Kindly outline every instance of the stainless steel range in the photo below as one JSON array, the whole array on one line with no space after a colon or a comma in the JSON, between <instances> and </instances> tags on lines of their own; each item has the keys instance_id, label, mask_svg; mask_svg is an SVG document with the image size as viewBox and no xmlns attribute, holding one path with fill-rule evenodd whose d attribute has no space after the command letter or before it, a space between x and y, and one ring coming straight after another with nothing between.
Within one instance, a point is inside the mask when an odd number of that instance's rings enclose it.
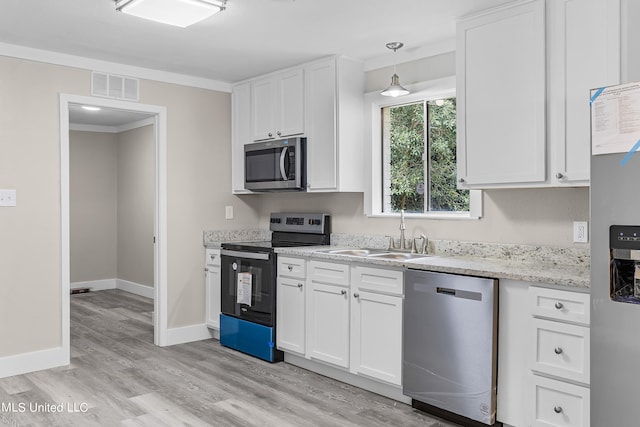
<instances>
[{"instance_id":1,"label":"stainless steel range","mask_svg":"<svg viewBox=\"0 0 640 427\"><path fill-rule=\"evenodd\" d=\"M221 251L222 274L221 293L220 340L223 345L271 362L282 361L283 353L275 349L276 295L276 255L273 248L280 247L326 245L330 243L331 224L329 215L322 213L272 213L270 219L270 228L273 238L269 241L223 243Z\"/></svg>"}]
</instances>

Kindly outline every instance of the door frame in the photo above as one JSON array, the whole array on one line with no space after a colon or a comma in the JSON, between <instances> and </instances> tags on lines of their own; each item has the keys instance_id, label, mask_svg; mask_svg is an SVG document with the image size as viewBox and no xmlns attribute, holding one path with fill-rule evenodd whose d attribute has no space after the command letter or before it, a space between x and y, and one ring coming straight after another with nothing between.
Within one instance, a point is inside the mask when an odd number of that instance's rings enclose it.
<instances>
[{"instance_id":1,"label":"door frame","mask_svg":"<svg viewBox=\"0 0 640 427\"><path fill-rule=\"evenodd\" d=\"M70 361L70 201L69 112L69 104L82 104L154 115L155 151L155 192L154 235L155 239L154 250L154 311L153 315L154 333L154 344L160 346L168 345L168 325L167 314L168 310L167 293L168 273L167 262L167 107L89 96L84 96L60 93L60 172L61 236L62 346L67 360Z\"/></svg>"}]
</instances>

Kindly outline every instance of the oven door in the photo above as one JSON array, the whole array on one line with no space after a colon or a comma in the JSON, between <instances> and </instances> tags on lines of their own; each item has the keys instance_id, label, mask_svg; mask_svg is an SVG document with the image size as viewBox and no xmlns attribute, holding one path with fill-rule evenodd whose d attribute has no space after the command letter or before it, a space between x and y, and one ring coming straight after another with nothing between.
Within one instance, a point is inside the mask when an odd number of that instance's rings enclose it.
<instances>
[{"instance_id":1,"label":"oven door","mask_svg":"<svg viewBox=\"0 0 640 427\"><path fill-rule=\"evenodd\" d=\"M264 252L248 252L221 249L221 266L222 270L221 283L221 312L227 315L268 326L273 326L275 322L275 271L275 254Z\"/></svg>"}]
</instances>

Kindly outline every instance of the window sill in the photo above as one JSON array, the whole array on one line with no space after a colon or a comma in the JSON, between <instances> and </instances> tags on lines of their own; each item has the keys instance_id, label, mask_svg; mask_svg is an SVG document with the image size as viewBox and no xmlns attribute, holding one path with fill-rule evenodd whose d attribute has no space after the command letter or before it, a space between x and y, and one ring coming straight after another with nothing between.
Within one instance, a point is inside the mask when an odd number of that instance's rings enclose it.
<instances>
[{"instance_id":1,"label":"window sill","mask_svg":"<svg viewBox=\"0 0 640 427\"><path fill-rule=\"evenodd\" d=\"M478 220L482 218L479 216L472 216L470 212L458 213L431 212L429 213L409 213L405 212L404 217L412 219L423 219L446 220ZM377 218L400 219L400 213L375 213L365 215L369 218Z\"/></svg>"}]
</instances>

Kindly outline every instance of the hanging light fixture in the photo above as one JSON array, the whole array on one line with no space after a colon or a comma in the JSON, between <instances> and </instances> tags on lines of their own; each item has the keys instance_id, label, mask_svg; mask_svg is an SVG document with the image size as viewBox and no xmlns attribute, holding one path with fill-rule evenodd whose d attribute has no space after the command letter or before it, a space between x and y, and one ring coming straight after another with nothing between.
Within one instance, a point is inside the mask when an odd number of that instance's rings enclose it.
<instances>
[{"instance_id":1,"label":"hanging light fixture","mask_svg":"<svg viewBox=\"0 0 640 427\"><path fill-rule=\"evenodd\" d=\"M394 73L391 79L391 85L383 91L382 90L381 95L386 96L396 97L409 94L409 90L400 85L398 76L396 73L396 64L394 59ZM397 50L403 47L403 43L399 42L391 42L386 44L386 48L393 50L395 55Z\"/></svg>"},{"instance_id":2,"label":"hanging light fixture","mask_svg":"<svg viewBox=\"0 0 640 427\"><path fill-rule=\"evenodd\" d=\"M162 23L184 28L203 20L225 9L226 5L226 0L216 1L218 0L116 0L116 10L128 14Z\"/></svg>"}]
</instances>

